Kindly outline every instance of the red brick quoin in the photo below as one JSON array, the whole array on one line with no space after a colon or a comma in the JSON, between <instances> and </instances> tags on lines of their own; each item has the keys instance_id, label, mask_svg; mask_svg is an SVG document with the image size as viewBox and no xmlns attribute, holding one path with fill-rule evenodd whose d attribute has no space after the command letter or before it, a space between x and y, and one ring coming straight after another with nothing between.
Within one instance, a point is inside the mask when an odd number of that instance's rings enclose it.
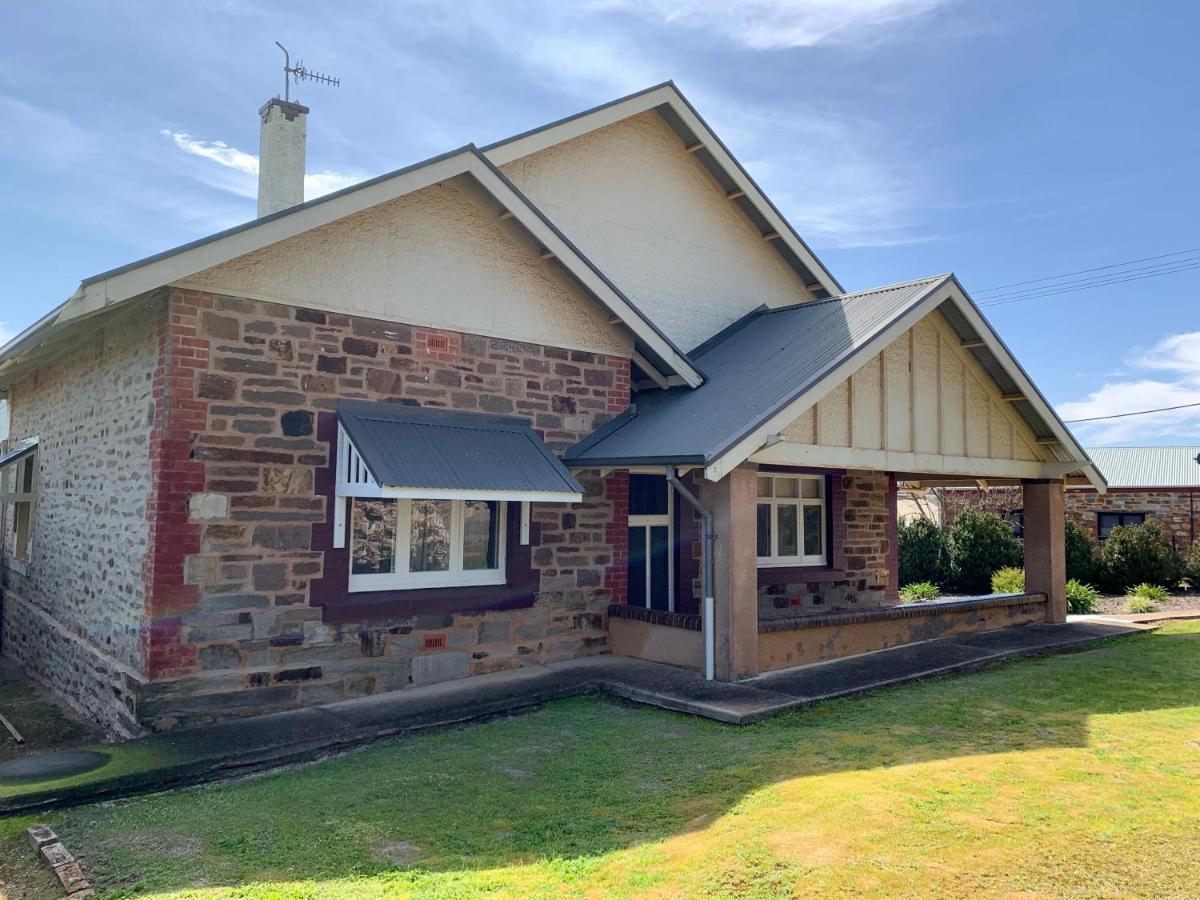
<instances>
[{"instance_id":1,"label":"red brick quoin","mask_svg":"<svg viewBox=\"0 0 1200 900\"><path fill-rule=\"evenodd\" d=\"M204 489L204 465L190 458L193 436L207 426L207 403L195 397L195 372L208 366L210 343L197 337L198 310L212 308L213 296L201 293L170 291L165 312L158 325L159 359L153 383L154 417L150 438L151 490L146 512L149 523L149 546L144 565L148 619L141 636L149 679L167 678L193 671L196 667L196 649L181 642L181 616L196 609L199 588L185 583L184 568L186 557L200 551L201 527L188 521L189 495Z\"/></svg>"}]
</instances>

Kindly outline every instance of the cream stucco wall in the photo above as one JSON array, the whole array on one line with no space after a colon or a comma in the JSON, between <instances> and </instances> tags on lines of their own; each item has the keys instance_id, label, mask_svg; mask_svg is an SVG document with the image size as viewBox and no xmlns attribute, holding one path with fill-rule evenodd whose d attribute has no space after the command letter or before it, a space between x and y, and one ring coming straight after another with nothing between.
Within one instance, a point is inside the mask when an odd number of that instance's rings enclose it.
<instances>
[{"instance_id":1,"label":"cream stucco wall","mask_svg":"<svg viewBox=\"0 0 1200 900\"><path fill-rule=\"evenodd\" d=\"M1007 401L938 313L932 313L892 343L782 431L787 442L869 450L998 460L1039 461L1035 436Z\"/></svg>"},{"instance_id":2,"label":"cream stucco wall","mask_svg":"<svg viewBox=\"0 0 1200 900\"><path fill-rule=\"evenodd\" d=\"M569 280L556 261L540 259L537 249L516 235L468 185L453 179L382 204L186 278L185 286L404 323L609 354L629 355L633 339L609 323L608 313Z\"/></svg>"},{"instance_id":3,"label":"cream stucco wall","mask_svg":"<svg viewBox=\"0 0 1200 900\"><path fill-rule=\"evenodd\" d=\"M804 284L695 159L656 112L649 111L506 164L502 170L598 266L679 345L687 351L758 305L780 306L810 299Z\"/></svg>"}]
</instances>

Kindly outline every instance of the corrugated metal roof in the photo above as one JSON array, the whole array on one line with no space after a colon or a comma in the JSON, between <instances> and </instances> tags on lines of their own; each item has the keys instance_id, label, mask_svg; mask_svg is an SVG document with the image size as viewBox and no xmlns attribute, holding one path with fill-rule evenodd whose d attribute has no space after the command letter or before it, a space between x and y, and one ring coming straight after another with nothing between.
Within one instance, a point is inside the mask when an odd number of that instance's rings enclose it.
<instances>
[{"instance_id":1,"label":"corrugated metal roof","mask_svg":"<svg viewBox=\"0 0 1200 900\"><path fill-rule=\"evenodd\" d=\"M523 418L363 401L340 401L337 417L378 484L385 487L553 493L578 496L583 489Z\"/></svg>"},{"instance_id":2,"label":"corrugated metal roof","mask_svg":"<svg viewBox=\"0 0 1200 900\"><path fill-rule=\"evenodd\" d=\"M1088 454L1107 480L1110 487L1179 487L1200 488L1200 464L1196 461L1200 451L1200 446L1170 446L1166 447L1086 447Z\"/></svg>"},{"instance_id":3,"label":"corrugated metal roof","mask_svg":"<svg viewBox=\"0 0 1200 900\"><path fill-rule=\"evenodd\" d=\"M694 351L692 356L709 378L700 388L642 392L636 397L636 414L627 413L569 451L566 458L571 463L632 461L707 464L791 402L915 305L935 286L947 280L946 275L773 310L759 309Z\"/></svg>"},{"instance_id":4,"label":"corrugated metal roof","mask_svg":"<svg viewBox=\"0 0 1200 900\"><path fill-rule=\"evenodd\" d=\"M35 440L31 442L12 450L0 456L0 470L24 458L35 451L39 443Z\"/></svg>"}]
</instances>

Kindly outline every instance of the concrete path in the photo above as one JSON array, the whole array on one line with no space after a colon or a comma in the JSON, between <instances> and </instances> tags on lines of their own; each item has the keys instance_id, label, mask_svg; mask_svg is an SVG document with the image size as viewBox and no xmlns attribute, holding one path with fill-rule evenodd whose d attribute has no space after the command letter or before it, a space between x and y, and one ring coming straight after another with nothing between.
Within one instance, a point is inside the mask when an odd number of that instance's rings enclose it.
<instances>
[{"instance_id":1,"label":"concrete path","mask_svg":"<svg viewBox=\"0 0 1200 900\"><path fill-rule=\"evenodd\" d=\"M628 658L603 656L525 668L436 685L159 734L111 745L93 745L87 753L32 755L0 765L0 815L56 806L65 806L213 780L315 758L384 737L512 713L557 699L589 693L603 693L638 703L705 717L732 724L744 724L823 700L863 693L901 682L970 670L1000 660L1077 648L1112 637L1137 633L1139 627L1090 621L1055 625L1034 625L975 635L947 638L769 674L737 683L707 682L693 671Z\"/></svg>"}]
</instances>

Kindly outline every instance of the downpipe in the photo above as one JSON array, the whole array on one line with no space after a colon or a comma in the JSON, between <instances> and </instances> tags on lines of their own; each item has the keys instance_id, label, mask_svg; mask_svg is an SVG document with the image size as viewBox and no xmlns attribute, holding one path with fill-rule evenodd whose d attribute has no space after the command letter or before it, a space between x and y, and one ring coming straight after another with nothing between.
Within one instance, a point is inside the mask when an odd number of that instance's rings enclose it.
<instances>
[{"instance_id":1,"label":"downpipe","mask_svg":"<svg viewBox=\"0 0 1200 900\"><path fill-rule=\"evenodd\" d=\"M703 596L702 623L705 658L704 672L706 680L714 680L715 653L714 604L714 566L715 534L712 515L688 489L678 479L673 465L666 465L665 470L666 481L678 492L681 497L700 514L703 523L702 564L702 590Z\"/></svg>"}]
</instances>

